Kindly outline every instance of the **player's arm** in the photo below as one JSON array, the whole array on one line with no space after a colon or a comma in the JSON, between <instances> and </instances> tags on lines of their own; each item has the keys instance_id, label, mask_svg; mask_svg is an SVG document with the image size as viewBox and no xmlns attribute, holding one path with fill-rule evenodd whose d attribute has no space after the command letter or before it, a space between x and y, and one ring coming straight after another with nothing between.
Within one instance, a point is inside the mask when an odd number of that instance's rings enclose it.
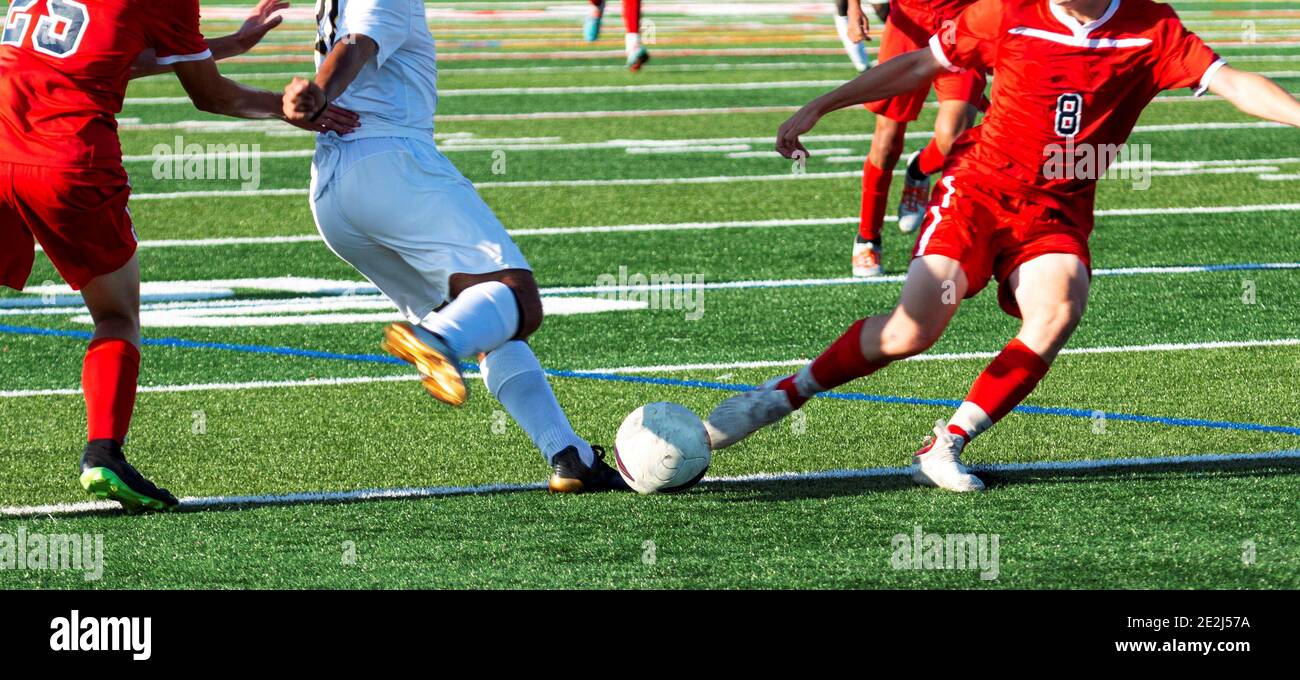
<instances>
[{"instance_id":1,"label":"player's arm","mask_svg":"<svg viewBox=\"0 0 1300 680\"><path fill-rule=\"evenodd\" d=\"M890 59L834 90L811 101L783 123L778 133L776 150L787 158L793 158L798 151L807 156L807 151L799 141L799 137L813 128L820 118L831 112L847 107L887 98L917 89L930 83L946 67L940 63L931 49L923 48Z\"/></svg>"},{"instance_id":2,"label":"player's arm","mask_svg":"<svg viewBox=\"0 0 1300 680\"><path fill-rule=\"evenodd\" d=\"M1300 127L1300 102L1286 90L1270 79L1259 74L1240 70L1224 64L1211 77L1208 84L1209 91L1224 98L1245 113L1260 118Z\"/></svg>"},{"instance_id":3,"label":"player's arm","mask_svg":"<svg viewBox=\"0 0 1300 680\"><path fill-rule=\"evenodd\" d=\"M176 76L197 108L210 113L248 119L266 119L279 118L297 127L318 132L333 131L343 135L358 127L359 120L355 113L334 107L325 107L305 113L298 112L284 113L280 94L246 86L220 75L213 58L199 60L179 62L174 65Z\"/></svg>"},{"instance_id":4,"label":"player's arm","mask_svg":"<svg viewBox=\"0 0 1300 680\"><path fill-rule=\"evenodd\" d=\"M869 31L869 21L862 8L861 0L847 0L848 35L850 40L857 42L865 40L870 40Z\"/></svg>"},{"instance_id":5,"label":"player's arm","mask_svg":"<svg viewBox=\"0 0 1300 680\"><path fill-rule=\"evenodd\" d=\"M378 44L366 35L353 33L345 37L334 46L318 70L314 81L296 78L286 87L282 104L285 115L306 113L310 114L323 108L343 94L360 72L363 66L378 53Z\"/></svg>"},{"instance_id":6,"label":"player's arm","mask_svg":"<svg viewBox=\"0 0 1300 680\"><path fill-rule=\"evenodd\" d=\"M282 22L282 16L275 14L289 7L287 0L261 0L236 33L207 40L207 45L216 61L243 54L260 42L266 34ZM154 49L145 49L131 66L130 79L173 71L172 64L159 64Z\"/></svg>"}]
</instances>

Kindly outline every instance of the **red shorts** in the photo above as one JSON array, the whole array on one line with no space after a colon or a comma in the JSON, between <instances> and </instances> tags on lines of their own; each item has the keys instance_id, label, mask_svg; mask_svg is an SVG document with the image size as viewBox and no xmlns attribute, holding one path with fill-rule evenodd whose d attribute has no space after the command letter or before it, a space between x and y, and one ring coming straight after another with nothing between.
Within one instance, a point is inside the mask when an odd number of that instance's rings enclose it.
<instances>
[{"instance_id":1,"label":"red shorts","mask_svg":"<svg viewBox=\"0 0 1300 680\"><path fill-rule=\"evenodd\" d=\"M134 255L137 241L127 206L130 191L125 170L120 167L72 169L14 164L0 162L0 240L5 246L0 255L0 284L20 290L25 286L34 262L34 243L38 242L65 281L77 291L94 278L120 269Z\"/></svg>"},{"instance_id":2,"label":"red shorts","mask_svg":"<svg viewBox=\"0 0 1300 680\"><path fill-rule=\"evenodd\" d=\"M935 15L917 16L916 10L894 3L882 36L878 58L881 63L898 55L928 47L930 38L942 28L942 19ZM984 94L987 80L982 72L971 69L959 73L943 72L933 80L932 86L939 101L959 100L973 104L982 111L987 109L989 103ZM866 109L897 122L910 122L917 119L931 88L927 86L912 92L865 104Z\"/></svg>"},{"instance_id":3,"label":"red shorts","mask_svg":"<svg viewBox=\"0 0 1300 680\"><path fill-rule=\"evenodd\" d=\"M968 281L966 299L978 294L993 277L999 282L999 304L1005 312L1019 319L1020 313L1008 280L1014 270L1022 264L1042 255L1060 253L1077 255L1091 271L1091 262L1088 241L1092 228L1090 219L1079 212L1073 213L1049 205L1022 192L989 187L984 174L948 168L935 188L912 256L942 255L959 261Z\"/></svg>"}]
</instances>

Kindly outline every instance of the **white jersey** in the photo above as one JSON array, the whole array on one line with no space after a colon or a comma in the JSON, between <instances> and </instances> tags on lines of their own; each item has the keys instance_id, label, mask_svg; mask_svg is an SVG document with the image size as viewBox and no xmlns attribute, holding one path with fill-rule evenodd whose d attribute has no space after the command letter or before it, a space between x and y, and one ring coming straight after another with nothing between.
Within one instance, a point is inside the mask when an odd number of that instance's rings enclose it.
<instances>
[{"instance_id":1,"label":"white jersey","mask_svg":"<svg viewBox=\"0 0 1300 680\"><path fill-rule=\"evenodd\" d=\"M437 100L435 42L428 28L423 0L316 0L317 35L314 60L318 69L332 48L351 34L364 35L374 40L378 47L376 55L364 65L355 79L334 103L359 114L361 122L359 129L342 137L349 140L367 137L403 137L432 138ZM334 132L321 136L338 138Z\"/></svg>"}]
</instances>

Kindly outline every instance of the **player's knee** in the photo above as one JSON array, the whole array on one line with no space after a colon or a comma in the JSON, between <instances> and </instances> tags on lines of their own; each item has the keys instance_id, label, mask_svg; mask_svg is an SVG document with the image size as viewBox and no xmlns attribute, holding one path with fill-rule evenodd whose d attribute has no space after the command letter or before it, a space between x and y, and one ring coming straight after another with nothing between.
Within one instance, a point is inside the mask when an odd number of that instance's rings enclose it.
<instances>
[{"instance_id":1,"label":"player's knee","mask_svg":"<svg viewBox=\"0 0 1300 680\"><path fill-rule=\"evenodd\" d=\"M1025 324L1046 340L1054 341L1066 338L1076 329L1082 318L1084 310L1083 302L1066 300L1044 305L1037 306L1031 315L1026 317Z\"/></svg>"},{"instance_id":2,"label":"player's knee","mask_svg":"<svg viewBox=\"0 0 1300 680\"><path fill-rule=\"evenodd\" d=\"M893 359L902 359L922 353L932 347L941 335L942 330L913 322L887 324L881 338L881 351L884 356Z\"/></svg>"}]
</instances>

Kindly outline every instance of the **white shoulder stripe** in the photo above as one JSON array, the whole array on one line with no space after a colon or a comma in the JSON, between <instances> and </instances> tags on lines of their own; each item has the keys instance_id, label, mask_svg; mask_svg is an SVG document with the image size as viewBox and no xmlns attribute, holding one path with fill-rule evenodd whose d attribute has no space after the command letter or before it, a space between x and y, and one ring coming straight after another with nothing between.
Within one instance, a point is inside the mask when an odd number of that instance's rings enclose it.
<instances>
[{"instance_id":1,"label":"white shoulder stripe","mask_svg":"<svg viewBox=\"0 0 1300 680\"><path fill-rule=\"evenodd\" d=\"M1220 58L1210 65L1202 76L1197 89L1195 90L1194 95L1198 97L1206 93L1213 78L1226 63L1224 59Z\"/></svg>"},{"instance_id":2,"label":"white shoulder stripe","mask_svg":"<svg viewBox=\"0 0 1300 680\"><path fill-rule=\"evenodd\" d=\"M936 33L929 39L929 46L937 61L946 69L951 72L959 73L965 70L952 64L944 52L939 35Z\"/></svg>"},{"instance_id":3,"label":"white shoulder stripe","mask_svg":"<svg viewBox=\"0 0 1300 680\"><path fill-rule=\"evenodd\" d=\"M210 50L205 49L203 52L185 55L175 55L164 57L156 58L156 64L161 65L167 65L184 62L204 60L213 56Z\"/></svg>"},{"instance_id":4,"label":"white shoulder stripe","mask_svg":"<svg viewBox=\"0 0 1300 680\"><path fill-rule=\"evenodd\" d=\"M1119 39L1107 38L1091 38L1055 33L1045 30L1027 27L1015 27L1007 31L1011 34L1037 38L1070 46L1091 49L1126 48L1142 47L1151 44L1152 40L1145 38L1123 38Z\"/></svg>"}]
</instances>

